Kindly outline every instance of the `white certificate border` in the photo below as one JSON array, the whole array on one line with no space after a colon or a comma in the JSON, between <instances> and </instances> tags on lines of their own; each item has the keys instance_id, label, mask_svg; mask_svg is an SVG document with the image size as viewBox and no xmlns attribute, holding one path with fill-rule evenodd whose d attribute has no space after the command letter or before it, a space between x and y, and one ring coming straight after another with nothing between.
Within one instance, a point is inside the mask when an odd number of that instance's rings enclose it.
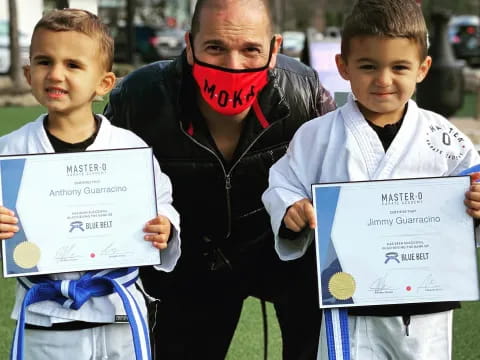
<instances>
[{"instance_id":1,"label":"white certificate border","mask_svg":"<svg viewBox=\"0 0 480 360\"><path fill-rule=\"evenodd\" d=\"M154 160L153 149L149 146L143 146L141 147L129 147L109 149L105 149L89 150L77 152L64 152L44 153L22 154L0 155L0 160L21 159L26 159L36 157L73 157L85 157L92 158L88 155L92 155L95 153L112 153L129 151L128 152L140 150L141 151L148 151L150 155L148 158L152 176L152 193L154 197L153 202L154 202L155 214L158 214L157 193ZM2 265L2 274L4 278L12 278L24 276L52 274L52 271L42 271L15 273L9 273L7 270L6 244L3 242L8 240L0 240L0 258ZM122 262L121 265L107 267L112 269L117 268L121 268L141 266L160 265L162 264L162 253L159 249L158 254L158 262L153 263L149 262L142 263L136 262L129 263L127 262ZM104 269L106 268L103 265L91 266L85 269L77 268L73 270L64 270L53 272L59 274L64 273L84 271ZM1 195L2 191L0 187L0 200L3 205L3 200Z\"/></svg>"},{"instance_id":2,"label":"white certificate border","mask_svg":"<svg viewBox=\"0 0 480 360\"><path fill-rule=\"evenodd\" d=\"M355 307L377 305L390 305L412 303L424 303L444 301L475 301L479 300L479 288L478 281L479 279L477 271L475 274L477 279L477 299L462 299L456 298L437 300L439 299L428 299L416 302L409 298L402 302L396 301L389 302L387 301L381 304L377 302L370 302L354 303L352 302L346 303L324 304L322 294L322 281L321 270L322 272L321 261L319 232L318 222L314 232L315 234L315 245L317 269L319 300L320 308L330 308ZM312 196L312 200L316 216L318 219L316 203L317 203L316 188L336 187L340 187L339 195L342 187L357 186L360 184L365 183L387 182L392 183L409 182L407 181L415 182L441 180L452 178L468 178L468 182L470 183L470 175L457 175L455 176L445 176L431 177L409 178L385 179L352 181L346 182L335 182L315 183L311 185ZM475 229L473 219L471 232L472 236L472 243L475 244ZM476 251L472 254L477 270L478 268L478 261Z\"/></svg>"}]
</instances>

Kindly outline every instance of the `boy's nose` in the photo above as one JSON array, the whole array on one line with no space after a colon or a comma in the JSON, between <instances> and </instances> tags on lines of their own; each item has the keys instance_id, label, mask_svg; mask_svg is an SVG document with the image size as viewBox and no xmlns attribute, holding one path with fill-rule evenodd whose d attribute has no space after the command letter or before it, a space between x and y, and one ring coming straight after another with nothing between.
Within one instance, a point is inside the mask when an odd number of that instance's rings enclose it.
<instances>
[{"instance_id":1,"label":"boy's nose","mask_svg":"<svg viewBox=\"0 0 480 360\"><path fill-rule=\"evenodd\" d=\"M382 70L384 71L380 71L377 77L376 82L378 86L387 86L391 85L392 81L392 78L390 72L386 70Z\"/></svg>"},{"instance_id":2,"label":"boy's nose","mask_svg":"<svg viewBox=\"0 0 480 360\"><path fill-rule=\"evenodd\" d=\"M63 68L62 66L58 64L59 65L52 65L48 74L48 78L51 80L55 80L59 81L63 79L64 73Z\"/></svg>"}]
</instances>

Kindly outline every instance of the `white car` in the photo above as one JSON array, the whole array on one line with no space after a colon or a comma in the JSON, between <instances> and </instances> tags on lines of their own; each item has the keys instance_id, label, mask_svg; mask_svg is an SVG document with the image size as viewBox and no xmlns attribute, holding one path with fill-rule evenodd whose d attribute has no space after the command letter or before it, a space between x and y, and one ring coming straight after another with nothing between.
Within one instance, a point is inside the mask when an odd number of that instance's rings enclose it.
<instances>
[{"instance_id":1,"label":"white car","mask_svg":"<svg viewBox=\"0 0 480 360\"><path fill-rule=\"evenodd\" d=\"M8 21L0 20L0 74L4 74L9 72L10 67L10 59L9 36L9 26ZM30 37L26 34L19 32L20 57L21 65L25 65L29 63L29 55Z\"/></svg>"},{"instance_id":2,"label":"white car","mask_svg":"<svg viewBox=\"0 0 480 360\"><path fill-rule=\"evenodd\" d=\"M283 54L296 58L298 60L300 59L302 51L304 47L305 39L305 33L300 31L286 31L281 35L283 36L282 51Z\"/></svg>"}]
</instances>

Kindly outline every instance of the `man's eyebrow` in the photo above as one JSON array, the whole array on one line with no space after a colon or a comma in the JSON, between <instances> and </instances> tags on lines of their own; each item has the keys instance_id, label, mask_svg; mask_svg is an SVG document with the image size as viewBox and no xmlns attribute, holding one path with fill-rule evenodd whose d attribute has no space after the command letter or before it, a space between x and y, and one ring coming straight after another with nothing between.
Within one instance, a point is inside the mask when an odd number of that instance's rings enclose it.
<instances>
[{"instance_id":1,"label":"man's eyebrow","mask_svg":"<svg viewBox=\"0 0 480 360\"><path fill-rule=\"evenodd\" d=\"M223 41L218 39L210 39L212 40L207 40L202 44L207 45L224 46L227 44ZM247 41L242 44L245 47L263 47L263 45L261 42L251 41Z\"/></svg>"},{"instance_id":2,"label":"man's eyebrow","mask_svg":"<svg viewBox=\"0 0 480 360\"><path fill-rule=\"evenodd\" d=\"M264 45L263 43L259 42L252 41L248 41L243 44L247 47L263 47Z\"/></svg>"},{"instance_id":3,"label":"man's eyebrow","mask_svg":"<svg viewBox=\"0 0 480 360\"><path fill-rule=\"evenodd\" d=\"M204 41L204 45L224 45L224 42L220 40L214 39L210 39L212 40L208 40Z\"/></svg>"}]
</instances>

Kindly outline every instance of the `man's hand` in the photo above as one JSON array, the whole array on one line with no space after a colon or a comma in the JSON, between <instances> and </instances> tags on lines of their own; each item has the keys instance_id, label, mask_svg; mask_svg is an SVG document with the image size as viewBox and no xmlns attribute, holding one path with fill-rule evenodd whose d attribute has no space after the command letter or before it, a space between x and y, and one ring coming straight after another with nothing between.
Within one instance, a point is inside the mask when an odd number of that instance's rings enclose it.
<instances>
[{"instance_id":1,"label":"man's hand","mask_svg":"<svg viewBox=\"0 0 480 360\"><path fill-rule=\"evenodd\" d=\"M464 202L467 208L467 213L471 216L476 219L480 219L480 182L475 182L480 179L480 173L477 172L470 175L471 179L471 185L469 190L465 194L465 198Z\"/></svg>"},{"instance_id":2,"label":"man's hand","mask_svg":"<svg viewBox=\"0 0 480 360\"><path fill-rule=\"evenodd\" d=\"M316 219L315 212L313 206L311 202L307 197L303 199L298 201L289 207L283 220L286 227L288 229L295 232L299 232L304 229L308 225L312 229L314 229L316 225Z\"/></svg>"},{"instance_id":3,"label":"man's hand","mask_svg":"<svg viewBox=\"0 0 480 360\"><path fill-rule=\"evenodd\" d=\"M19 229L16 225L18 223L18 219L15 216L14 212L0 205L0 240L4 240L12 237Z\"/></svg>"},{"instance_id":4,"label":"man's hand","mask_svg":"<svg viewBox=\"0 0 480 360\"><path fill-rule=\"evenodd\" d=\"M146 241L150 241L155 248L162 249L166 249L169 239L171 231L171 224L168 218L159 214L157 217L151 220L145 225L144 230L147 234L144 237Z\"/></svg>"}]
</instances>

